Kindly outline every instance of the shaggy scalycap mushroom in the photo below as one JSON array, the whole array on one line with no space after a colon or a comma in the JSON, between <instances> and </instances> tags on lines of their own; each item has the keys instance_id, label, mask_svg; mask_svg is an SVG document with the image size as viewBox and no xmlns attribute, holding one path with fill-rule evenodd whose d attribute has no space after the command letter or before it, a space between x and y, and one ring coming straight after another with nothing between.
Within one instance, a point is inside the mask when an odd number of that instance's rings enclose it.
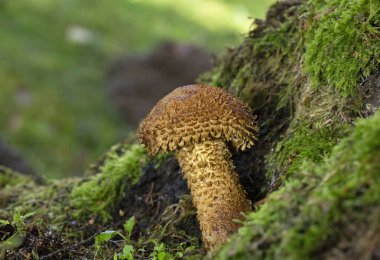
<instances>
[{"instance_id":1,"label":"shaggy scalycap mushroom","mask_svg":"<svg viewBox=\"0 0 380 260\"><path fill-rule=\"evenodd\" d=\"M245 192L240 184L231 159L231 154L228 148L228 143L238 150L245 150L253 145L258 131L255 119L250 108L226 91L220 88L203 85L188 85L190 86L179 87L160 100L141 124L138 131L140 138L147 148L151 155L162 152L174 151L182 169L192 195L193 203L197 210L198 219L206 248L210 249L227 241L229 236L237 231L239 224L233 220L242 218L241 212L251 211L251 203L248 199Z\"/></svg>"}]
</instances>

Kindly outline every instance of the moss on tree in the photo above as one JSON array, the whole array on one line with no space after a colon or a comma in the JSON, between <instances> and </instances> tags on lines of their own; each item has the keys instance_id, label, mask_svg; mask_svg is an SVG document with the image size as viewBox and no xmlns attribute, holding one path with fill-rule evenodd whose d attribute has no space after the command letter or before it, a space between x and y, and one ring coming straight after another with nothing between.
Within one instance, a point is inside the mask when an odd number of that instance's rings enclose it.
<instances>
[{"instance_id":1,"label":"moss on tree","mask_svg":"<svg viewBox=\"0 0 380 260\"><path fill-rule=\"evenodd\" d=\"M217 255L219 259L235 258L240 259L280 259L338 258L339 257L356 259L374 254L380 241L379 233L380 229L379 223L380 210L378 202L380 197L380 163L378 159L380 155L380 112L375 117L358 121L353 133L335 146L331 155L320 164L316 164L309 160L304 161L297 172L285 181L280 189L270 194L265 203L255 212L248 215L244 226L231 242L219 251ZM360 238L362 245L356 245Z\"/></svg>"},{"instance_id":2,"label":"moss on tree","mask_svg":"<svg viewBox=\"0 0 380 260\"><path fill-rule=\"evenodd\" d=\"M322 84L327 84L337 89L344 95L355 95L357 84L378 70L378 65L380 61L379 27L380 25L380 3L375 0L335 0L331 1L311 0L306 5L308 12L308 20L305 26L307 27L306 36L305 70L308 74L314 87L317 87Z\"/></svg>"}]
</instances>

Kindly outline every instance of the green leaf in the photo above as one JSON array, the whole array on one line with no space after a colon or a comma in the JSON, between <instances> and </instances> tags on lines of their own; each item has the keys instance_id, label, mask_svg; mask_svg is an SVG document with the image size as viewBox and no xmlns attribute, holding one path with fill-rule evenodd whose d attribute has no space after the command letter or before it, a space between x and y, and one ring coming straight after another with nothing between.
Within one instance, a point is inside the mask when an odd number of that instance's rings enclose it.
<instances>
[{"instance_id":1,"label":"green leaf","mask_svg":"<svg viewBox=\"0 0 380 260\"><path fill-rule=\"evenodd\" d=\"M185 255L181 252L177 252L175 255L176 258L181 258Z\"/></svg>"},{"instance_id":2,"label":"green leaf","mask_svg":"<svg viewBox=\"0 0 380 260\"><path fill-rule=\"evenodd\" d=\"M13 222L17 229L18 230L23 230L25 227L25 219L26 219L34 215L35 213L36 212L32 212L25 215L21 215L20 212L16 211L13 216Z\"/></svg>"},{"instance_id":3,"label":"green leaf","mask_svg":"<svg viewBox=\"0 0 380 260\"><path fill-rule=\"evenodd\" d=\"M129 244L125 245L123 249L122 254L120 257L120 259L122 259L133 260L134 258L134 249L132 245L127 245Z\"/></svg>"},{"instance_id":4,"label":"green leaf","mask_svg":"<svg viewBox=\"0 0 380 260\"><path fill-rule=\"evenodd\" d=\"M108 241L119 232L116 231L108 230L106 231L105 231L96 236L95 241L96 246L99 247L101 246L101 244Z\"/></svg>"},{"instance_id":5,"label":"green leaf","mask_svg":"<svg viewBox=\"0 0 380 260\"><path fill-rule=\"evenodd\" d=\"M22 231L24 232L17 232L10 237L6 240L5 241L0 243L0 250L8 250L18 248L24 241L26 236L26 232Z\"/></svg>"},{"instance_id":6,"label":"green leaf","mask_svg":"<svg viewBox=\"0 0 380 260\"><path fill-rule=\"evenodd\" d=\"M174 259L172 255L170 253L163 251L161 252L159 252L158 255L158 260L170 260Z\"/></svg>"},{"instance_id":7,"label":"green leaf","mask_svg":"<svg viewBox=\"0 0 380 260\"><path fill-rule=\"evenodd\" d=\"M159 252L164 251L165 247L164 243L159 243L161 244L157 245L154 247L154 251Z\"/></svg>"},{"instance_id":8,"label":"green leaf","mask_svg":"<svg viewBox=\"0 0 380 260\"><path fill-rule=\"evenodd\" d=\"M195 246L190 246L186 248L184 252L187 253L189 253L195 250Z\"/></svg>"},{"instance_id":9,"label":"green leaf","mask_svg":"<svg viewBox=\"0 0 380 260\"><path fill-rule=\"evenodd\" d=\"M0 219L0 226L3 225L8 225L11 223L7 220Z\"/></svg>"},{"instance_id":10,"label":"green leaf","mask_svg":"<svg viewBox=\"0 0 380 260\"><path fill-rule=\"evenodd\" d=\"M135 219L135 217L133 216L127 220L123 227L124 227L124 229L128 238L129 238L132 232L133 228L136 222Z\"/></svg>"}]
</instances>

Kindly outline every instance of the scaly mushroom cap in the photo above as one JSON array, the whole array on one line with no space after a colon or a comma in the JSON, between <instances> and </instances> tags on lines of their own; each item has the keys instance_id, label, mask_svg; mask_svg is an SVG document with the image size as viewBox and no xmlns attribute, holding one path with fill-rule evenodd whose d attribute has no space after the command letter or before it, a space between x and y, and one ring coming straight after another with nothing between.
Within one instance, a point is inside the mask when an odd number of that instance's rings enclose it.
<instances>
[{"instance_id":1,"label":"scaly mushroom cap","mask_svg":"<svg viewBox=\"0 0 380 260\"><path fill-rule=\"evenodd\" d=\"M254 143L258 129L256 122L256 117L252 115L252 110L245 104L226 91L220 88L197 84L177 88L160 100L140 125L138 132L140 138L147 148L150 154L155 154L159 152L166 152L201 141L213 139L223 139L231 143L236 149L241 150L251 147Z\"/></svg>"}]
</instances>

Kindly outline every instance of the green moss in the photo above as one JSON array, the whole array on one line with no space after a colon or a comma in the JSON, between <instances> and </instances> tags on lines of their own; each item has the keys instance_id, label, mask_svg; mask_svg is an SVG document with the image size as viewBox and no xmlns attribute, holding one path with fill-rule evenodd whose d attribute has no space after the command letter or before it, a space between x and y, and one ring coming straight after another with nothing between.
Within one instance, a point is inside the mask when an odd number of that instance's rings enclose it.
<instances>
[{"instance_id":1,"label":"green moss","mask_svg":"<svg viewBox=\"0 0 380 260\"><path fill-rule=\"evenodd\" d=\"M105 221L109 220L111 217L110 213L113 205L117 204L123 197L123 192L127 186L130 186L136 183L141 174L141 168L148 158L145 150L142 145L133 144L126 147L114 146L108 154L103 164L100 168L100 172L89 180L74 188L70 196L70 203L74 208L74 217L80 218L84 216L91 217Z\"/></svg>"},{"instance_id":2,"label":"green moss","mask_svg":"<svg viewBox=\"0 0 380 260\"><path fill-rule=\"evenodd\" d=\"M279 14L281 20L286 17L286 21L282 23L264 24L258 23L258 28L250 32L240 47L229 51L220 58L218 66L211 72L203 75L200 79L201 82L222 87L227 89L246 102L253 108L259 119L261 129L272 129L267 135L261 137L262 143L269 143L278 138L279 132L291 117L296 91L300 88L304 81L303 75L299 71L300 66L299 64L304 51L303 44L303 33L299 25L300 24L298 15L291 14L301 12L300 7L296 5L285 10L282 8ZM284 117L289 114L289 119ZM276 6L282 6L279 2Z\"/></svg>"},{"instance_id":3,"label":"green moss","mask_svg":"<svg viewBox=\"0 0 380 260\"><path fill-rule=\"evenodd\" d=\"M251 54L245 53L251 60L246 64L239 68L230 87L241 99L251 103L253 107L259 107L261 104L257 102L259 98L252 102L252 94L256 93L260 93L261 88L271 93L271 99L267 100L267 104L275 105L276 110L290 106L290 97L294 92L298 85L296 81L297 75L294 68L298 63L300 55L302 55L302 45L303 41L301 31L298 25L295 21L299 18L295 16L278 26L265 28L263 32L253 33L253 38L249 40Z\"/></svg>"},{"instance_id":4,"label":"green moss","mask_svg":"<svg viewBox=\"0 0 380 260\"><path fill-rule=\"evenodd\" d=\"M286 176L298 170L305 159L318 163L330 153L331 149L340 139L348 134L352 117L360 108L360 101L350 100L346 94L352 94L360 78L366 76L378 68L378 56L380 45L375 41L376 33L370 27L375 26L374 21L379 21L374 18L380 10L378 4L370 4L366 1L330 1L326 4L322 1L310 1L299 7L295 16L299 21L289 19L278 27L274 29L266 29L265 35L253 43L254 50L266 57L275 71L268 71L273 74L279 70L276 83L282 87L277 91L277 101L276 109L287 108L290 112L288 129L282 136L274 151L267 156L268 170L267 176L270 180L275 176ZM289 64L283 73L283 67L276 67L270 59L278 59L277 65ZM305 58L304 72L302 68L301 58ZM346 66L353 66L358 70L354 72ZM291 71L293 67L298 75ZM309 73L310 83L306 77ZM354 51L359 54L353 56ZM368 17L362 17L368 13Z\"/></svg>"},{"instance_id":5,"label":"green moss","mask_svg":"<svg viewBox=\"0 0 380 260\"><path fill-rule=\"evenodd\" d=\"M12 189L12 187L8 188L8 192L17 194L18 199L8 206L13 211L17 211L23 214L27 214L30 212L36 212L36 215L44 215L54 222L59 222L65 214L63 210L68 204L67 197L73 187L77 185L80 180L76 178L68 178L60 181L52 181L43 186L38 186L32 183L17 186Z\"/></svg>"},{"instance_id":6,"label":"green moss","mask_svg":"<svg viewBox=\"0 0 380 260\"><path fill-rule=\"evenodd\" d=\"M27 183L32 182L32 178L30 176L26 176L19 173L15 172L8 168L0 165L0 189L5 187L6 186L11 186L27 184Z\"/></svg>"},{"instance_id":7,"label":"green moss","mask_svg":"<svg viewBox=\"0 0 380 260\"><path fill-rule=\"evenodd\" d=\"M315 87L322 84L327 84L339 90L345 95L350 95L355 94L355 88L362 78L368 77L372 73L378 70L380 61L380 46L379 42L380 36L380 2L376 0L334 0L330 1L314 0L310 0L307 7L310 11L308 28L306 36L305 70L309 73L311 81Z\"/></svg>"},{"instance_id":8,"label":"green moss","mask_svg":"<svg viewBox=\"0 0 380 260\"><path fill-rule=\"evenodd\" d=\"M71 218L71 209L69 206L69 202L68 197L73 187L79 184L80 179L68 179L70 178L58 181L51 181L44 185L37 185L31 181L27 183L19 183L18 185L10 186L6 186L0 190L0 218L8 218L14 214L18 213L24 215L28 214L31 212L35 213L30 221L31 227L33 226L39 230L43 230L48 227L52 231L56 231L63 235L77 232L77 230L68 230L66 220Z\"/></svg>"},{"instance_id":9,"label":"green moss","mask_svg":"<svg viewBox=\"0 0 380 260\"><path fill-rule=\"evenodd\" d=\"M337 125L333 126L329 125L321 127L314 127L313 125L305 123L293 128L295 133L290 134L282 141L278 143L272 157L268 161L271 169L280 172L284 172L288 175L300 170L300 166L302 165L303 161L308 160L317 163L321 162L324 158L324 157L329 155L332 149L342 137L346 135L349 128L348 126L344 127L344 126L337 127Z\"/></svg>"},{"instance_id":10,"label":"green moss","mask_svg":"<svg viewBox=\"0 0 380 260\"><path fill-rule=\"evenodd\" d=\"M373 118L359 120L353 133L334 148L331 156L318 166L309 161L305 161L297 172L277 191L271 194L265 204L256 212L249 214L245 225L233 239L232 242L223 247L218 253L218 259L243 259L262 258L271 259L306 259L327 256L332 256L339 251L339 242L343 240L348 244L352 238L354 244L356 240L355 235L360 231L360 227L365 230L372 229L377 222L380 210L378 203L380 199L380 180L379 176L380 168L380 138L380 112ZM359 245L354 249L359 255L367 250ZM363 241L373 239L369 237L362 237L362 243L366 245ZM339 253L345 253L344 249Z\"/></svg>"}]
</instances>

